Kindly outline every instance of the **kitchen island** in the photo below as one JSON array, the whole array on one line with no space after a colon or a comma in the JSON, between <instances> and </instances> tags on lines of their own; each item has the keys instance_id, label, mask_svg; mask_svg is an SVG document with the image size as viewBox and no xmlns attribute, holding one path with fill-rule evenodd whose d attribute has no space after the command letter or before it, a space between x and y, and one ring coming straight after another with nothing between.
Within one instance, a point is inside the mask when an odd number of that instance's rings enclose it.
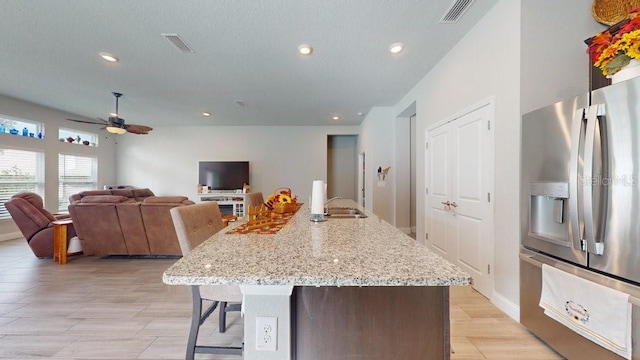
<instances>
[{"instance_id":1,"label":"kitchen island","mask_svg":"<svg viewBox=\"0 0 640 360\"><path fill-rule=\"evenodd\" d=\"M335 200L330 207L354 207L366 212L367 218L333 219L319 223L311 222L309 209L304 205L277 234L228 234L225 228L164 271L163 282L173 285L239 284L244 295L244 359L349 359L356 358L379 359L449 359L449 286L462 286L470 284L470 277L461 270L351 200ZM256 340L256 317L277 317L277 351L258 350Z\"/></svg>"}]
</instances>

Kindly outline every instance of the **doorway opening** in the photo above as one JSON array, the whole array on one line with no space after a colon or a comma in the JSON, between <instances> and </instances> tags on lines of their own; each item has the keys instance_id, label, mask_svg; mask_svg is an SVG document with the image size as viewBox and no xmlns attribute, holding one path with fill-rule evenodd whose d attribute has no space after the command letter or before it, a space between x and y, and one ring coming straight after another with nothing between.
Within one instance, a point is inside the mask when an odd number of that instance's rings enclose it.
<instances>
[{"instance_id":1,"label":"doorway opening","mask_svg":"<svg viewBox=\"0 0 640 360\"><path fill-rule=\"evenodd\" d=\"M338 196L342 198L355 200L359 199L358 188L358 152L357 147L358 135L328 135L327 142L327 197L332 198Z\"/></svg>"}]
</instances>

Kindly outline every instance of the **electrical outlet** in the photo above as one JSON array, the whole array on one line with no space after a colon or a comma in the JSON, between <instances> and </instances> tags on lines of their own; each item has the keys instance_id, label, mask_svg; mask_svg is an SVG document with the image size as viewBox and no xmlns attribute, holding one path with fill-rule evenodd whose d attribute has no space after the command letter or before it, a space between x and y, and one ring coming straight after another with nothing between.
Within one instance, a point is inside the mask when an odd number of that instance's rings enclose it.
<instances>
[{"instance_id":1,"label":"electrical outlet","mask_svg":"<svg viewBox=\"0 0 640 360\"><path fill-rule=\"evenodd\" d=\"M256 317L256 349L264 351L277 351L277 335L278 331L277 326L277 317Z\"/></svg>"}]
</instances>

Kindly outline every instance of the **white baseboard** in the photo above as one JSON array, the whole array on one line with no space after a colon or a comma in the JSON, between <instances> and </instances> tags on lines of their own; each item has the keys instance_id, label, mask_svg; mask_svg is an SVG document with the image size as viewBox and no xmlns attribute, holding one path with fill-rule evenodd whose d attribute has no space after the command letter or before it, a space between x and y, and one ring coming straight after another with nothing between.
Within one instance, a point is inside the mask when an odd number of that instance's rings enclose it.
<instances>
[{"instance_id":1,"label":"white baseboard","mask_svg":"<svg viewBox=\"0 0 640 360\"><path fill-rule=\"evenodd\" d=\"M397 228L404 233L406 234L410 234L411 233L411 229L409 228L403 227L399 228L401 227Z\"/></svg>"},{"instance_id":2,"label":"white baseboard","mask_svg":"<svg viewBox=\"0 0 640 360\"><path fill-rule=\"evenodd\" d=\"M21 232L11 232L13 233L0 234L0 242L3 241L18 239L22 238L23 236Z\"/></svg>"},{"instance_id":3,"label":"white baseboard","mask_svg":"<svg viewBox=\"0 0 640 360\"><path fill-rule=\"evenodd\" d=\"M494 291L491 301L498 308L505 313L515 321L519 322L520 310L519 305L515 304L500 294Z\"/></svg>"}]
</instances>

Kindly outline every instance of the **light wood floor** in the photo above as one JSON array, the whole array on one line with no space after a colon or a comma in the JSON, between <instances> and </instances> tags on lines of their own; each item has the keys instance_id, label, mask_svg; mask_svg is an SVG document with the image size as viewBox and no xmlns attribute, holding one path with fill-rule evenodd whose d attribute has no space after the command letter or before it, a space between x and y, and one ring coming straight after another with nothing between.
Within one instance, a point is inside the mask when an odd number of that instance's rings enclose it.
<instances>
[{"instance_id":1,"label":"light wood floor","mask_svg":"<svg viewBox=\"0 0 640 360\"><path fill-rule=\"evenodd\" d=\"M0 242L0 359L46 359L69 360L100 359L110 360L131 359L183 359L191 311L190 293L187 287L163 285L160 274L176 260L114 259L80 256L71 257L67 265L59 266L50 259L36 259L23 239ZM520 325L506 316L470 287L453 287L451 291L451 311L452 359L562 359ZM239 315L231 313L228 319L229 327L226 334L218 334L216 325L217 318L211 319L201 333L205 336L212 335L210 342L220 344L239 343L242 338L242 323ZM241 359L241 356L197 355L196 359L204 360Z\"/></svg>"}]
</instances>

